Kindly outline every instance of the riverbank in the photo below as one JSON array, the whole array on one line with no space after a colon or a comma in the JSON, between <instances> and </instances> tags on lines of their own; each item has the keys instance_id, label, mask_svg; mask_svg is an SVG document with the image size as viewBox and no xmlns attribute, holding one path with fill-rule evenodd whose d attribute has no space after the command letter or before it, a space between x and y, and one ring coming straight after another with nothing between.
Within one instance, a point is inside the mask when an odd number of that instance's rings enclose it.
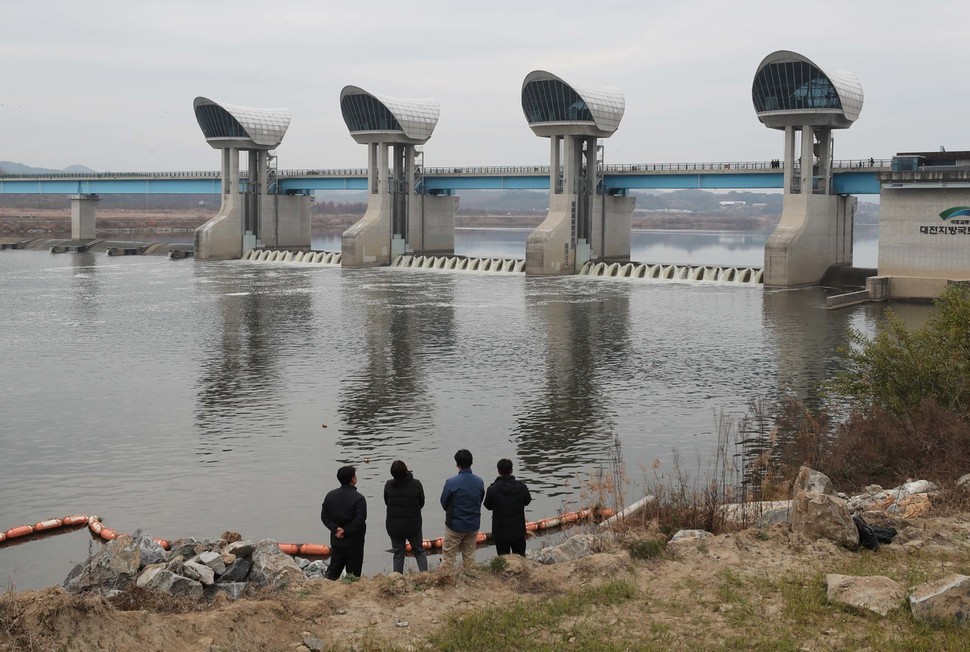
<instances>
[{"instance_id":1,"label":"riverbank","mask_svg":"<svg viewBox=\"0 0 970 652\"><path fill-rule=\"evenodd\" d=\"M458 577L442 573L377 576L354 581L307 580L278 592L255 593L235 602L194 603L129 592L116 598L70 595L58 587L0 596L0 650L46 649L325 650L628 649L696 650L701 649L960 649L970 645L970 632L958 626L931 626L914 619L903 608L884 617L855 611L826 599L826 574L885 575L908 587L966 569L970 514L961 513L895 521L899 533L895 542L874 552L846 550L826 541L799 541L781 524L660 547L642 544L660 538L649 526L625 532L601 552L578 560L546 566L516 557L484 565Z\"/></svg>"}]
</instances>

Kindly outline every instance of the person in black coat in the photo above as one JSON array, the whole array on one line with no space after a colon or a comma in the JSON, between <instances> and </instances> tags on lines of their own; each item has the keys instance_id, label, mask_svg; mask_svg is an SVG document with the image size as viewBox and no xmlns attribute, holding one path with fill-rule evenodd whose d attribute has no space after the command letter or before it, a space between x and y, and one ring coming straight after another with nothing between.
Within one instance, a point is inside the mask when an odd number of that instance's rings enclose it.
<instances>
[{"instance_id":1,"label":"person in black coat","mask_svg":"<svg viewBox=\"0 0 970 652\"><path fill-rule=\"evenodd\" d=\"M337 580L346 566L347 575L361 576L366 526L366 498L356 490L357 479L355 468L351 466L343 466L337 472L337 478L341 486L329 492L322 503L321 518L323 523L331 532L331 557L327 572L327 579Z\"/></svg>"},{"instance_id":2,"label":"person in black coat","mask_svg":"<svg viewBox=\"0 0 970 652\"><path fill-rule=\"evenodd\" d=\"M510 552L524 556L526 548L525 508L531 501L531 495L526 484L516 479L512 473L513 466L511 460L503 458L497 462L498 477L487 489L483 505L493 513L492 526L492 534L498 555L506 555Z\"/></svg>"},{"instance_id":3,"label":"person in black coat","mask_svg":"<svg viewBox=\"0 0 970 652\"><path fill-rule=\"evenodd\" d=\"M384 493L384 502L387 507L386 528L391 541L393 556L393 571L403 573L406 553L406 543L410 542L413 554L418 566L419 571L428 571L427 553L423 547L422 524L421 510L426 502L422 483L414 477L402 460L392 462L391 469L392 479L385 484Z\"/></svg>"}]
</instances>

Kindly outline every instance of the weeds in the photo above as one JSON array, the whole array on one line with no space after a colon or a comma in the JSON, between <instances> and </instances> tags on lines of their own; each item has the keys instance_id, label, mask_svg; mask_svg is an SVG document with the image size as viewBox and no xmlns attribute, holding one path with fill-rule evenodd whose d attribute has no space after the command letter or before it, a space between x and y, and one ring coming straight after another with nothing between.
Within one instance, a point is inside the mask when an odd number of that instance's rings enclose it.
<instances>
[{"instance_id":1,"label":"weeds","mask_svg":"<svg viewBox=\"0 0 970 652\"><path fill-rule=\"evenodd\" d=\"M666 541L662 539L636 539L628 544L627 548L630 554L633 559L645 560L654 559L661 557L666 553L667 547Z\"/></svg>"},{"instance_id":2,"label":"weeds","mask_svg":"<svg viewBox=\"0 0 970 652\"><path fill-rule=\"evenodd\" d=\"M507 559L503 556L498 555L492 558L489 563L489 570L494 574L498 574L504 571L508 567L508 563Z\"/></svg>"}]
</instances>

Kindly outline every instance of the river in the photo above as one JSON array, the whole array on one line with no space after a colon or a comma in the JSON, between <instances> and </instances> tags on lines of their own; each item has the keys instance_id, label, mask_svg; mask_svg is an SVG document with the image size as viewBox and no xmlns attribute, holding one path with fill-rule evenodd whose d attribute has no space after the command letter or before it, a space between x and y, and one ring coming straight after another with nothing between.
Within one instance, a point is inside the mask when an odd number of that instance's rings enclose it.
<instances>
[{"instance_id":1,"label":"river","mask_svg":"<svg viewBox=\"0 0 970 652\"><path fill-rule=\"evenodd\" d=\"M3 250L0 260L0 528L72 513L99 514L111 528L163 537L214 537L233 529L248 538L327 543L318 508L340 465L354 464L370 508L364 573L390 570L389 542L383 527L382 488L392 460L404 459L426 488L425 537L444 534L438 496L459 447L475 454L474 470L491 483L496 459L509 456L535 496L528 517L542 518L586 499L589 475L609 465L616 435L630 481L628 496L643 492L643 472L656 458L667 471L675 449L692 464L714 447L716 412L744 413L748 398L789 392L805 398L836 365L835 351L850 327L871 330L884 307L872 304L836 311L825 311L826 288L766 292L761 286L570 277L525 279L524 275L389 269L351 270L319 265L178 260ZM632 258L649 262L761 265L765 234L635 231ZM57 583L97 544L81 531L0 548L0 583L21 590ZM523 257L525 230L460 229L455 243L458 254ZM858 234L856 265L875 266L875 239ZM315 247L337 249L339 236L319 233Z\"/></svg>"}]
</instances>

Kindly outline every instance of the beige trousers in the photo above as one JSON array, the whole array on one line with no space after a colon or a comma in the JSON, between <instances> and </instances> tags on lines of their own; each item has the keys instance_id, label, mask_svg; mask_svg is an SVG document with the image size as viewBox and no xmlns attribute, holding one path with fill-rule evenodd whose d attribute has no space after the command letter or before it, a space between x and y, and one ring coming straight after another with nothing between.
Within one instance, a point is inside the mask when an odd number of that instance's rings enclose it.
<instances>
[{"instance_id":1,"label":"beige trousers","mask_svg":"<svg viewBox=\"0 0 970 652\"><path fill-rule=\"evenodd\" d=\"M445 569L454 567L459 549L462 555L464 570L471 570L474 566L478 531L466 532L456 532L446 526L442 549L443 559L440 568Z\"/></svg>"}]
</instances>

